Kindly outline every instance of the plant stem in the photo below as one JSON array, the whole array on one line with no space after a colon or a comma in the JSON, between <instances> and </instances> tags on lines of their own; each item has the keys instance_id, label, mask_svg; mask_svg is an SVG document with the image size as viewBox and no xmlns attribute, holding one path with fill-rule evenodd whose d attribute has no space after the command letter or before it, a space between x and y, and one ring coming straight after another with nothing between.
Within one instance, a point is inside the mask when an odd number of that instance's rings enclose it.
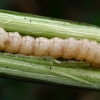
<instances>
[{"instance_id":1,"label":"plant stem","mask_svg":"<svg viewBox=\"0 0 100 100\"><path fill-rule=\"evenodd\" d=\"M62 62L61 64L57 63L54 59L47 57L37 57L33 56L15 55L6 53L2 54L1 52L0 57L0 74L10 78L17 77L17 78L32 81L36 80L38 81L46 83L46 82L59 84L64 85L69 85L82 87L86 88L95 89L100 88L100 85L97 83L100 82L100 74L99 72L100 70L93 69L91 68L87 68L88 64L87 64L83 62L70 62L66 63ZM77 65L78 66L73 66L73 65ZM87 72L88 69L88 74ZM92 76L94 77L89 77Z\"/></svg>"},{"instance_id":2,"label":"plant stem","mask_svg":"<svg viewBox=\"0 0 100 100\"><path fill-rule=\"evenodd\" d=\"M90 68L88 63L84 62L74 61L68 61L62 62L64 61L58 61L52 58L48 57L41 57L31 56L17 55L2 53L0 55L0 75L4 77L4 76L12 78L21 79L23 79L29 81L36 81L48 83L52 83L58 85L67 85L80 87L90 89L100 90L100 69L92 68ZM28 35L32 36L37 37L41 36L49 38L56 37L64 38L73 37L77 39L81 39L86 38L90 40L94 40L98 42L100 42L100 28L92 26L89 26L78 24L71 22L54 19L43 17L33 15L25 14L14 12L2 10L0 10L0 27L2 27L7 31L16 31L23 35Z\"/></svg>"},{"instance_id":3,"label":"plant stem","mask_svg":"<svg viewBox=\"0 0 100 100\"><path fill-rule=\"evenodd\" d=\"M41 36L49 38L56 37L64 38L73 37L77 39L81 39L86 38L90 40L94 40L98 42L100 42L100 28L91 26L81 25L83 24L78 24L74 22L69 22L64 20L60 20L43 17L32 15L20 13L8 11L0 10L0 27L2 27L6 29L8 31L17 31L21 34L25 35L29 35L37 37Z\"/></svg>"}]
</instances>

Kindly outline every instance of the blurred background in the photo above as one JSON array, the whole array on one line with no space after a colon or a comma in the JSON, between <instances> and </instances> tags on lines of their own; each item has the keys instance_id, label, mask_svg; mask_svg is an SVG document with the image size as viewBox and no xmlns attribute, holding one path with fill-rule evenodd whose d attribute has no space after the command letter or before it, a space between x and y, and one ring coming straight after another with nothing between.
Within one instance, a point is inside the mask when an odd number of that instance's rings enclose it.
<instances>
[{"instance_id":1,"label":"blurred background","mask_svg":"<svg viewBox=\"0 0 100 100\"><path fill-rule=\"evenodd\" d=\"M100 26L100 0L0 0L0 9L4 9L9 10L21 12L34 14L39 15L56 18L69 20L81 22L92 24ZM75 88L67 87L61 87L46 85L33 83L18 81L7 79L0 78L0 100L100 100L100 92L85 90Z\"/></svg>"}]
</instances>

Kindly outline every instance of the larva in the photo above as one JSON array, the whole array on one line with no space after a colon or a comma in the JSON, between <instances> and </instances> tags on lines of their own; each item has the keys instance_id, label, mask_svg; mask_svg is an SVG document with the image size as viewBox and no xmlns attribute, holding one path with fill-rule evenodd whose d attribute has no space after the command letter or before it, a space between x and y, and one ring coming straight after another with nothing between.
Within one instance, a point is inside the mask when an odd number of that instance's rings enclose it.
<instances>
[{"instance_id":1,"label":"larva","mask_svg":"<svg viewBox=\"0 0 100 100\"><path fill-rule=\"evenodd\" d=\"M84 60L88 62L93 66L96 67L100 67L100 44L95 41L89 41L88 39L76 40L76 39L71 37L71 38L62 39L57 37L50 39L49 39L42 37L36 38L36 39L32 37L28 36L22 36L17 32L7 32L2 28L0 28L0 50L3 50L10 53L17 53L27 55L44 56L50 56L54 58L58 58L61 57L67 59L75 58L77 60Z\"/></svg>"}]
</instances>

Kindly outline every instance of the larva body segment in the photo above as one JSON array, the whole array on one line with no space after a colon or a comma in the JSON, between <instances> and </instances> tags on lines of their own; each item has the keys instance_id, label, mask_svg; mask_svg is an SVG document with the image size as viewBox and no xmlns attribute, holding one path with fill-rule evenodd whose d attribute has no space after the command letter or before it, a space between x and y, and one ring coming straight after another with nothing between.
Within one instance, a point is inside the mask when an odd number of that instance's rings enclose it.
<instances>
[{"instance_id":1,"label":"larva body segment","mask_svg":"<svg viewBox=\"0 0 100 100\"><path fill-rule=\"evenodd\" d=\"M44 56L50 56L54 58L58 58L61 57L67 59L75 58L77 60L85 60L90 63L93 67L100 67L100 44L99 44L95 41L90 41L86 39L78 40L75 39L71 37L72 38L62 39L57 37L50 39L49 39L42 37L36 38L36 39L32 37L28 36L24 36L24 37L19 34L20 33L15 32L11 32L7 33L3 28L0 28L0 50L4 50L10 53L18 53L26 55Z\"/></svg>"},{"instance_id":2,"label":"larva body segment","mask_svg":"<svg viewBox=\"0 0 100 100\"><path fill-rule=\"evenodd\" d=\"M5 50L6 45L9 43L9 39L8 34L3 28L0 28L0 50Z\"/></svg>"},{"instance_id":3,"label":"larva body segment","mask_svg":"<svg viewBox=\"0 0 100 100\"><path fill-rule=\"evenodd\" d=\"M69 59L77 57L76 56L77 49L79 45L77 40L71 37L72 38L65 39L64 42L63 53L62 58Z\"/></svg>"},{"instance_id":4,"label":"larva body segment","mask_svg":"<svg viewBox=\"0 0 100 100\"><path fill-rule=\"evenodd\" d=\"M61 57L61 56L63 53L62 48L63 50L63 40L60 38L56 37L51 39L50 40L50 45L48 44L50 48L49 49L49 56L54 57L52 58L57 58Z\"/></svg>"},{"instance_id":5,"label":"larva body segment","mask_svg":"<svg viewBox=\"0 0 100 100\"><path fill-rule=\"evenodd\" d=\"M84 60L86 57L87 53L89 49L90 44L88 40L87 39L83 39L79 41L78 42L79 45L77 49L77 54L75 58L78 60Z\"/></svg>"},{"instance_id":6,"label":"larva body segment","mask_svg":"<svg viewBox=\"0 0 100 100\"><path fill-rule=\"evenodd\" d=\"M22 54L29 55L33 55L34 53L35 39L29 36L24 36L26 37L22 37L22 41L20 47L19 53Z\"/></svg>"},{"instance_id":7,"label":"larva body segment","mask_svg":"<svg viewBox=\"0 0 100 100\"><path fill-rule=\"evenodd\" d=\"M98 46L97 42L93 41L89 42L89 49L85 59L86 61L91 63L92 62L93 62L96 56L97 51L98 47Z\"/></svg>"},{"instance_id":8,"label":"larva body segment","mask_svg":"<svg viewBox=\"0 0 100 100\"><path fill-rule=\"evenodd\" d=\"M38 38L36 38L35 41L36 41L34 51L34 55L39 56L47 56L49 53L49 45L50 43L49 39L42 37Z\"/></svg>"},{"instance_id":9,"label":"larva body segment","mask_svg":"<svg viewBox=\"0 0 100 100\"><path fill-rule=\"evenodd\" d=\"M6 46L5 51L7 52L14 53L18 53L22 40L21 37L18 32L13 33L9 32L8 35L9 40L8 38L9 42Z\"/></svg>"},{"instance_id":10,"label":"larva body segment","mask_svg":"<svg viewBox=\"0 0 100 100\"><path fill-rule=\"evenodd\" d=\"M94 61L93 59L94 63L95 63L100 65L100 45L99 45L96 50L97 51Z\"/></svg>"}]
</instances>

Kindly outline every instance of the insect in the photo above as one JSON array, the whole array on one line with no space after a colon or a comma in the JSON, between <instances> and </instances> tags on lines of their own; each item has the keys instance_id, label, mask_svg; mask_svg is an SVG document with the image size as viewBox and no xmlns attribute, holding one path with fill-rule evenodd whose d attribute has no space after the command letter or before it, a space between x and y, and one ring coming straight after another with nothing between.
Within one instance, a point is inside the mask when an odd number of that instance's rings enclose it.
<instances>
[{"instance_id":1,"label":"insect","mask_svg":"<svg viewBox=\"0 0 100 100\"><path fill-rule=\"evenodd\" d=\"M89 41L88 39L76 40L76 39L72 37L70 38L62 39L57 37L50 39L45 38L43 37L35 38L28 36L22 36L17 32L7 32L2 28L0 28L0 50L3 50L10 53L17 53L27 55L44 56L50 56L54 58L58 58L61 57L65 59L69 59L74 58L77 60L84 60L90 63L91 66L96 67L100 67L100 44L95 41Z\"/></svg>"}]
</instances>

